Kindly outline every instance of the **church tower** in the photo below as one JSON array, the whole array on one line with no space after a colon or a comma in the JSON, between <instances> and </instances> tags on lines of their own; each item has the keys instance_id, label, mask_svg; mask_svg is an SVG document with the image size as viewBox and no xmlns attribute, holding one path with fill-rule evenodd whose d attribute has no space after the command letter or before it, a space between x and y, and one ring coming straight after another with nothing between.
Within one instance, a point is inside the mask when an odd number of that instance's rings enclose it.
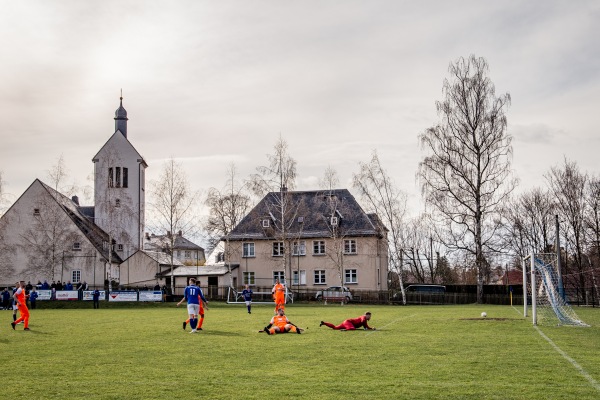
<instances>
[{"instance_id":1,"label":"church tower","mask_svg":"<svg viewBox=\"0 0 600 400\"><path fill-rule=\"evenodd\" d=\"M147 165L144 159L128 140L127 135L127 113L123 106L123 97L120 97L120 107L115 111L115 131L92 160L94 164L94 216L96 225L110 235L116 251L120 256L124 260L138 250L143 248L143 238L145 214L145 171Z\"/></svg>"}]
</instances>

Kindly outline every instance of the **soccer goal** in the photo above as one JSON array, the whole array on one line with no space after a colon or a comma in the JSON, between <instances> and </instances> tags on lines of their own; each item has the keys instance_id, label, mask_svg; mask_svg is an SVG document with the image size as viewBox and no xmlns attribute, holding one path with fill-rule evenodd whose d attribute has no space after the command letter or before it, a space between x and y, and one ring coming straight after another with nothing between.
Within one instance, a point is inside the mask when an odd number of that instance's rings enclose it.
<instances>
[{"instance_id":1,"label":"soccer goal","mask_svg":"<svg viewBox=\"0 0 600 400\"><path fill-rule=\"evenodd\" d=\"M261 290L255 291L253 289L252 300L252 304L269 304L273 305L274 303L271 291L259 291ZM228 287L227 304L245 304L245 302L242 294L242 290L238 290L233 287ZM286 304L293 303L293 293L287 289L287 285L285 294Z\"/></svg>"},{"instance_id":2,"label":"soccer goal","mask_svg":"<svg viewBox=\"0 0 600 400\"><path fill-rule=\"evenodd\" d=\"M524 303L524 315L527 316L528 300L531 299L532 320L534 325L554 325L589 326L580 320L572 308L568 303L557 266L557 257L555 253L532 254L524 259L523 284L524 285L523 292L527 294Z\"/></svg>"}]
</instances>

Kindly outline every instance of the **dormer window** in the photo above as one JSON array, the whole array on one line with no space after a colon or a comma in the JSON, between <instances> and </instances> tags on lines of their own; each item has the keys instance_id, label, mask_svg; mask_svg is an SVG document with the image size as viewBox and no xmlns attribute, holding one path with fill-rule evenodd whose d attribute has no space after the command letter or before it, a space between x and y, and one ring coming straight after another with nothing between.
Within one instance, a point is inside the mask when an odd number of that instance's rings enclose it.
<instances>
[{"instance_id":1,"label":"dormer window","mask_svg":"<svg viewBox=\"0 0 600 400\"><path fill-rule=\"evenodd\" d=\"M264 228L268 228L270 225L270 220L268 219L263 219L262 222L262 227Z\"/></svg>"},{"instance_id":2,"label":"dormer window","mask_svg":"<svg viewBox=\"0 0 600 400\"><path fill-rule=\"evenodd\" d=\"M74 242L73 245L72 250L75 251L81 251L81 243L79 242Z\"/></svg>"},{"instance_id":3,"label":"dormer window","mask_svg":"<svg viewBox=\"0 0 600 400\"><path fill-rule=\"evenodd\" d=\"M124 245L122 244L117 244L117 251L122 252L124 249Z\"/></svg>"},{"instance_id":4,"label":"dormer window","mask_svg":"<svg viewBox=\"0 0 600 400\"><path fill-rule=\"evenodd\" d=\"M40 209L38 208L34 208L33 213L34 216L39 216L40 214Z\"/></svg>"},{"instance_id":5,"label":"dormer window","mask_svg":"<svg viewBox=\"0 0 600 400\"><path fill-rule=\"evenodd\" d=\"M330 221L332 226L337 226L338 224L338 217L331 217L331 221Z\"/></svg>"}]
</instances>

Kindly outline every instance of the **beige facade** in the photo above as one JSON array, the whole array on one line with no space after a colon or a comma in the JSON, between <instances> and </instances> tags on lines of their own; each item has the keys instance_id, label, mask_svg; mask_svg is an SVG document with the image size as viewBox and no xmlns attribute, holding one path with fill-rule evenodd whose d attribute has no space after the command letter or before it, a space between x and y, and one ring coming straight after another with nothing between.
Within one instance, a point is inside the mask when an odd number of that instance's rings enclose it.
<instances>
[{"instance_id":1,"label":"beige facade","mask_svg":"<svg viewBox=\"0 0 600 400\"><path fill-rule=\"evenodd\" d=\"M285 256L279 254L281 240L267 240L230 242L231 265L239 264L239 268L234 271L234 275L241 285L247 282L258 287L268 287L273 285L275 279L285 279L288 287L311 290L319 290L329 286L346 286L352 290L387 290L387 246L385 239L376 237L348 237L335 239L321 237L287 241L284 246ZM286 246L291 246L291 253L285 249Z\"/></svg>"}]
</instances>

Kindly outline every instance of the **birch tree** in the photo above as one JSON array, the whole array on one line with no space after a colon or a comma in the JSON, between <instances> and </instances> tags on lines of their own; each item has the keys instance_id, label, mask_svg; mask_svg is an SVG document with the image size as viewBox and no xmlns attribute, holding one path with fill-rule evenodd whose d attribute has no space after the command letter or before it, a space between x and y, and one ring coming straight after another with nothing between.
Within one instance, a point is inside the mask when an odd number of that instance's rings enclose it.
<instances>
[{"instance_id":1,"label":"birch tree","mask_svg":"<svg viewBox=\"0 0 600 400\"><path fill-rule=\"evenodd\" d=\"M382 166L376 151L375 150L369 163L359 163L360 171L353 175L353 187L357 190L362 201L366 206L368 212L372 212L377 215L382 224L379 228L383 231L387 230L387 235L390 270L398 275L403 302L406 305L406 298L404 289L402 269L402 252L403 246L401 229L406 212L406 194L396 187L391 178Z\"/></svg>"},{"instance_id":2,"label":"birch tree","mask_svg":"<svg viewBox=\"0 0 600 400\"><path fill-rule=\"evenodd\" d=\"M435 103L440 121L420 135L420 142L426 154L419 166L418 175L426 202L433 210L432 215L436 223L437 239L449 248L468 254L476 266L477 274L477 303L483 302L483 288L485 272L488 265L486 255L498 252L496 232L499 226L501 208L517 184L511 175L512 138L507 132L507 119L505 113L510 103L510 94L496 95L494 86L488 75L489 68L486 60L472 55L468 58L460 58L449 66L450 77L443 84L443 100Z\"/></svg>"},{"instance_id":3,"label":"birch tree","mask_svg":"<svg viewBox=\"0 0 600 400\"><path fill-rule=\"evenodd\" d=\"M237 173L235 164L231 163L227 171L227 181L222 189L210 188L204 202L209 211L209 216L204 228L208 232L210 245L213 249L224 237L226 242L224 258L229 270L230 280L231 286L231 256L232 250L230 246L229 234L233 228L237 226L250 209L250 198L247 194L245 185L239 183L237 179Z\"/></svg>"},{"instance_id":4,"label":"birch tree","mask_svg":"<svg viewBox=\"0 0 600 400\"><path fill-rule=\"evenodd\" d=\"M153 228L161 232L167 232L168 253L171 260L171 294L175 290L173 273L174 267L174 249L176 233L181 232L183 236L195 236L199 230L195 207L200 195L191 189L181 165L171 158L164 163L158 180L152 182L152 210L154 214L153 223Z\"/></svg>"}]
</instances>

